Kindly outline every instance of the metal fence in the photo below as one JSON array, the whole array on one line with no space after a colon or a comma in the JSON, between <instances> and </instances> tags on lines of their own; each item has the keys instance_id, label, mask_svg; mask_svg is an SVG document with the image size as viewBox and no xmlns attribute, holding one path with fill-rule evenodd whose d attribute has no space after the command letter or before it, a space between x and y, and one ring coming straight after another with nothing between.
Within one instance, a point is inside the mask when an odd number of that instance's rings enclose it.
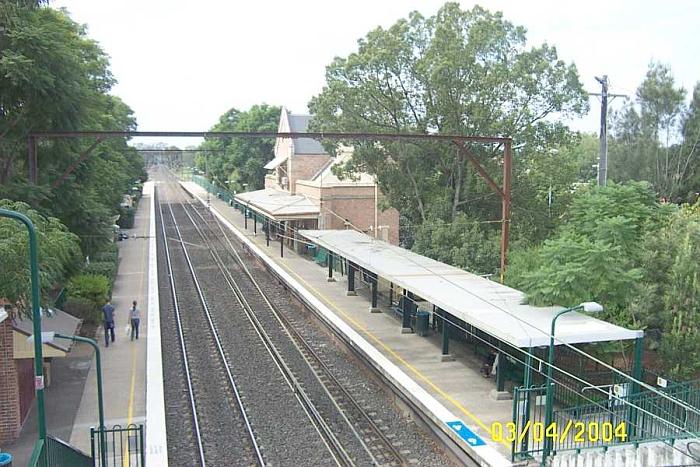
<instances>
[{"instance_id":1,"label":"metal fence","mask_svg":"<svg viewBox=\"0 0 700 467\"><path fill-rule=\"evenodd\" d=\"M93 467L93 458L87 454L57 438L50 435L44 440L39 440L36 444L29 463L29 467Z\"/></svg>"},{"instance_id":2,"label":"metal fence","mask_svg":"<svg viewBox=\"0 0 700 467\"><path fill-rule=\"evenodd\" d=\"M575 405L568 402L579 399L576 390L562 386L555 386L556 404L551 425L545 428L545 385L514 389L512 425L503 428L503 439L511 443L513 461L531 457L542 452L548 438L553 452L597 448L622 444L634 444L653 441L670 442L687 437L687 433L700 433L700 415L684 408L675 401L681 401L700 410L700 389L696 381L670 385L662 390L676 400L671 400L649 391L624 396L617 399L611 396L607 397L596 391L586 395L596 402Z\"/></svg>"},{"instance_id":3,"label":"metal fence","mask_svg":"<svg viewBox=\"0 0 700 467\"><path fill-rule=\"evenodd\" d=\"M144 432L143 425L136 425L132 424L125 427L118 425L102 430L92 427L90 432L91 437L92 455L95 461L94 465L97 467L143 467L145 463L144 440Z\"/></svg>"}]
</instances>

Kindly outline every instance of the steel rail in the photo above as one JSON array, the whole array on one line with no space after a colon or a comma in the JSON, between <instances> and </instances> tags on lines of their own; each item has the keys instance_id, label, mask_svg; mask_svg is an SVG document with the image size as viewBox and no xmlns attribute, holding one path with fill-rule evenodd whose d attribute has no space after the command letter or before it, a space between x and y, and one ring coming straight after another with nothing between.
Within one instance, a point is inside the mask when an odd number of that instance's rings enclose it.
<instances>
[{"instance_id":1,"label":"steel rail","mask_svg":"<svg viewBox=\"0 0 700 467\"><path fill-rule=\"evenodd\" d=\"M309 366L316 374L319 381L340 411L344 412L338 405L336 397L331 394L328 387L319 378L318 371L314 369L310 360L303 352L307 352L316 363L321 367L323 375L327 378L340 390L342 394L382 443L386 449L397 461L401 466L406 464L405 459L372 419L343 385L333 374L330 369L312 347L285 315L272 303L268 300L259 283L254 277L238 253L218 219L213 218L217 226L228 245L228 249L223 243L222 237L214 236L222 245L226 251L242 269L270 310L282 327L294 341ZM353 429L358 439L370 456L374 459L374 455L364 442L362 437ZM211 225L196 208L194 210L202 221L209 225ZM347 422L352 426L351 422L346 418ZM188 200L189 205L193 204ZM226 273L231 274L227 269Z\"/></svg>"},{"instance_id":2,"label":"steel rail","mask_svg":"<svg viewBox=\"0 0 700 467\"><path fill-rule=\"evenodd\" d=\"M396 460L402 465L406 463L403 457L396 448L367 413L356 400L335 376L330 369L312 347L291 322L275 305L268 300L259 283L254 277L240 256L231 242L228 235L216 218L215 220L217 225L223 236L226 240L229 246L228 252L237 262L251 281L274 315L282 324L285 329L297 342L313 359L322 369L325 376L341 391L343 395L366 422Z\"/></svg>"},{"instance_id":3,"label":"steel rail","mask_svg":"<svg viewBox=\"0 0 700 467\"><path fill-rule=\"evenodd\" d=\"M266 465L255 437L254 432L249 420L236 383L232 374L216 328L214 324L200 284L193 266L185 243L181 243L183 252L199 298L206 316L208 323L229 382L233 391L237 405L241 412L247 432L254 450L257 462L262 467ZM173 221L173 225L181 242L183 242L183 238L170 203L168 206ZM172 281L172 271L170 268L170 276Z\"/></svg>"},{"instance_id":4,"label":"steel rail","mask_svg":"<svg viewBox=\"0 0 700 467\"><path fill-rule=\"evenodd\" d=\"M168 272L168 276L170 284L170 290L173 302L180 345L180 348L183 355L183 365L187 383L189 400L192 412L197 445L199 456L202 466L206 466L203 444L199 425L196 405L192 383L192 379L188 361L186 344L185 344L175 284L170 254L163 216L162 206L157 198L156 200L160 214L161 228Z\"/></svg>"},{"instance_id":5,"label":"steel rail","mask_svg":"<svg viewBox=\"0 0 700 467\"><path fill-rule=\"evenodd\" d=\"M210 253L232 292L242 307L246 316L287 383L312 423L337 464L341 466L354 466L355 464L351 457L344 448L324 419L310 398L285 361L280 351L276 349L271 339L248 303L245 299L243 292L228 271L221 258L215 250L210 241L197 225L185 208L185 212L204 242L208 243Z\"/></svg>"}]
</instances>

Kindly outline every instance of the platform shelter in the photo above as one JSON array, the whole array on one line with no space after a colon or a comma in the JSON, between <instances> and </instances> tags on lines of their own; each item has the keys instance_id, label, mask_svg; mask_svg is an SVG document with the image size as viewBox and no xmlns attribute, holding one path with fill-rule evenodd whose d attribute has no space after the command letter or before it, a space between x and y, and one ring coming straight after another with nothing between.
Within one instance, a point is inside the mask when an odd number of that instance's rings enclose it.
<instances>
[{"instance_id":1,"label":"platform shelter","mask_svg":"<svg viewBox=\"0 0 700 467\"><path fill-rule=\"evenodd\" d=\"M390 307L401 317L402 332L413 332L421 309L430 314L433 324L442 334L442 360L450 360L450 339L461 337L478 343L482 354L493 349L497 352L496 381L498 392L503 392L505 377L522 379L522 385L533 381L527 373L534 367L542 374L542 364L524 365L525 355L542 353L551 340L549 332L552 320L563 307L537 307L526 304L526 297L524 293L494 281L381 241L362 233L350 230L301 230L297 234L320 250L326 250L329 280L340 262L344 266L340 268L347 276L348 294L355 294L356 276L368 282L371 293L370 311L378 311L380 282L388 283L388 299ZM635 340L640 346L644 331L627 329L582 313L574 312L562 316L557 322L555 345ZM631 374L639 373L641 361L635 361Z\"/></svg>"}]
</instances>

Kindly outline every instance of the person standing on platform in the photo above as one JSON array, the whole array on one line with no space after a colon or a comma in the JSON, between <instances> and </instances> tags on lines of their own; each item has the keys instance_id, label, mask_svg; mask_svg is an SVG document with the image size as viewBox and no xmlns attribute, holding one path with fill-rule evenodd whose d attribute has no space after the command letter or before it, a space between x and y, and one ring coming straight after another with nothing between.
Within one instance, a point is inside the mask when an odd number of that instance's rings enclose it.
<instances>
[{"instance_id":1,"label":"person standing on platform","mask_svg":"<svg viewBox=\"0 0 700 467\"><path fill-rule=\"evenodd\" d=\"M105 338L105 346L109 348L109 336L111 333L111 342L113 343L115 340L115 334L114 329L115 325L114 318L114 307L109 299L102 309L103 315Z\"/></svg>"},{"instance_id":2,"label":"person standing on platform","mask_svg":"<svg viewBox=\"0 0 700 467\"><path fill-rule=\"evenodd\" d=\"M131 323L131 340L137 339L138 341L139 335L140 311L137 307L137 301L133 301L132 306L129 311L129 316Z\"/></svg>"}]
</instances>

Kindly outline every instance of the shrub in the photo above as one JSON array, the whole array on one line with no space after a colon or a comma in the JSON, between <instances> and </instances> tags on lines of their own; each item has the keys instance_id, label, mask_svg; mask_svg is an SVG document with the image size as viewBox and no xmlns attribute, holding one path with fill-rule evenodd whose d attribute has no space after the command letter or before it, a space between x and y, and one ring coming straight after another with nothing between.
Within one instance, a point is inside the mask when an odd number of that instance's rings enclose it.
<instances>
[{"instance_id":1,"label":"shrub","mask_svg":"<svg viewBox=\"0 0 700 467\"><path fill-rule=\"evenodd\" d=\"M110 289L113 284L116 277L117 269L117 263L113 261L93 261L84 269L83 273L90 275L99 275L107 277L109 279Z\"/></svg>"},{"instance_id":2,"label":"shrub","mask_svg":"<svg viewBox=\"0 0 700 467\"><path fill-rule=\"evenodd\" d=\"M120 216L117 222L120 227L127 229L133 228L135 215L135 208L125 207L127 208L120 208Z\"/></svg>"},{"instance_id":3,"label":"shrub","mask_svg":"<svg viewBox=\"0 0 700 467\"><path fill-rule=\"evenodd\" d=\"M118 259L118 246L114 243L109 243L98 253L92 259L96 262L112 262L116 263Z\"/></svg>"},{"instance_id":4,"label":"shrub","mask_svg":"<svg viewBox=\"0 0 700 467\"><path fill-rule=\"evenodd\" d=\"M83 298L88 300L93 303L96 308L101 306L109 298L110 288L110 282L108 278L102 275L81 274L72 277L67 286L68 290L69 300L75 298Z\"/></svg>"},{"instance_id":5,"label":"shrub","mask_svg":"<svg viewBox=\"0 0 700 467\"><path fill-rule=\"evenodd\" d=\"M82 319L84 323L97 324L101 323L100 309L91 300L80 297L75 297L67 300L63 306L63 310L77 318Z\"/></svg>"}]
</instances>

